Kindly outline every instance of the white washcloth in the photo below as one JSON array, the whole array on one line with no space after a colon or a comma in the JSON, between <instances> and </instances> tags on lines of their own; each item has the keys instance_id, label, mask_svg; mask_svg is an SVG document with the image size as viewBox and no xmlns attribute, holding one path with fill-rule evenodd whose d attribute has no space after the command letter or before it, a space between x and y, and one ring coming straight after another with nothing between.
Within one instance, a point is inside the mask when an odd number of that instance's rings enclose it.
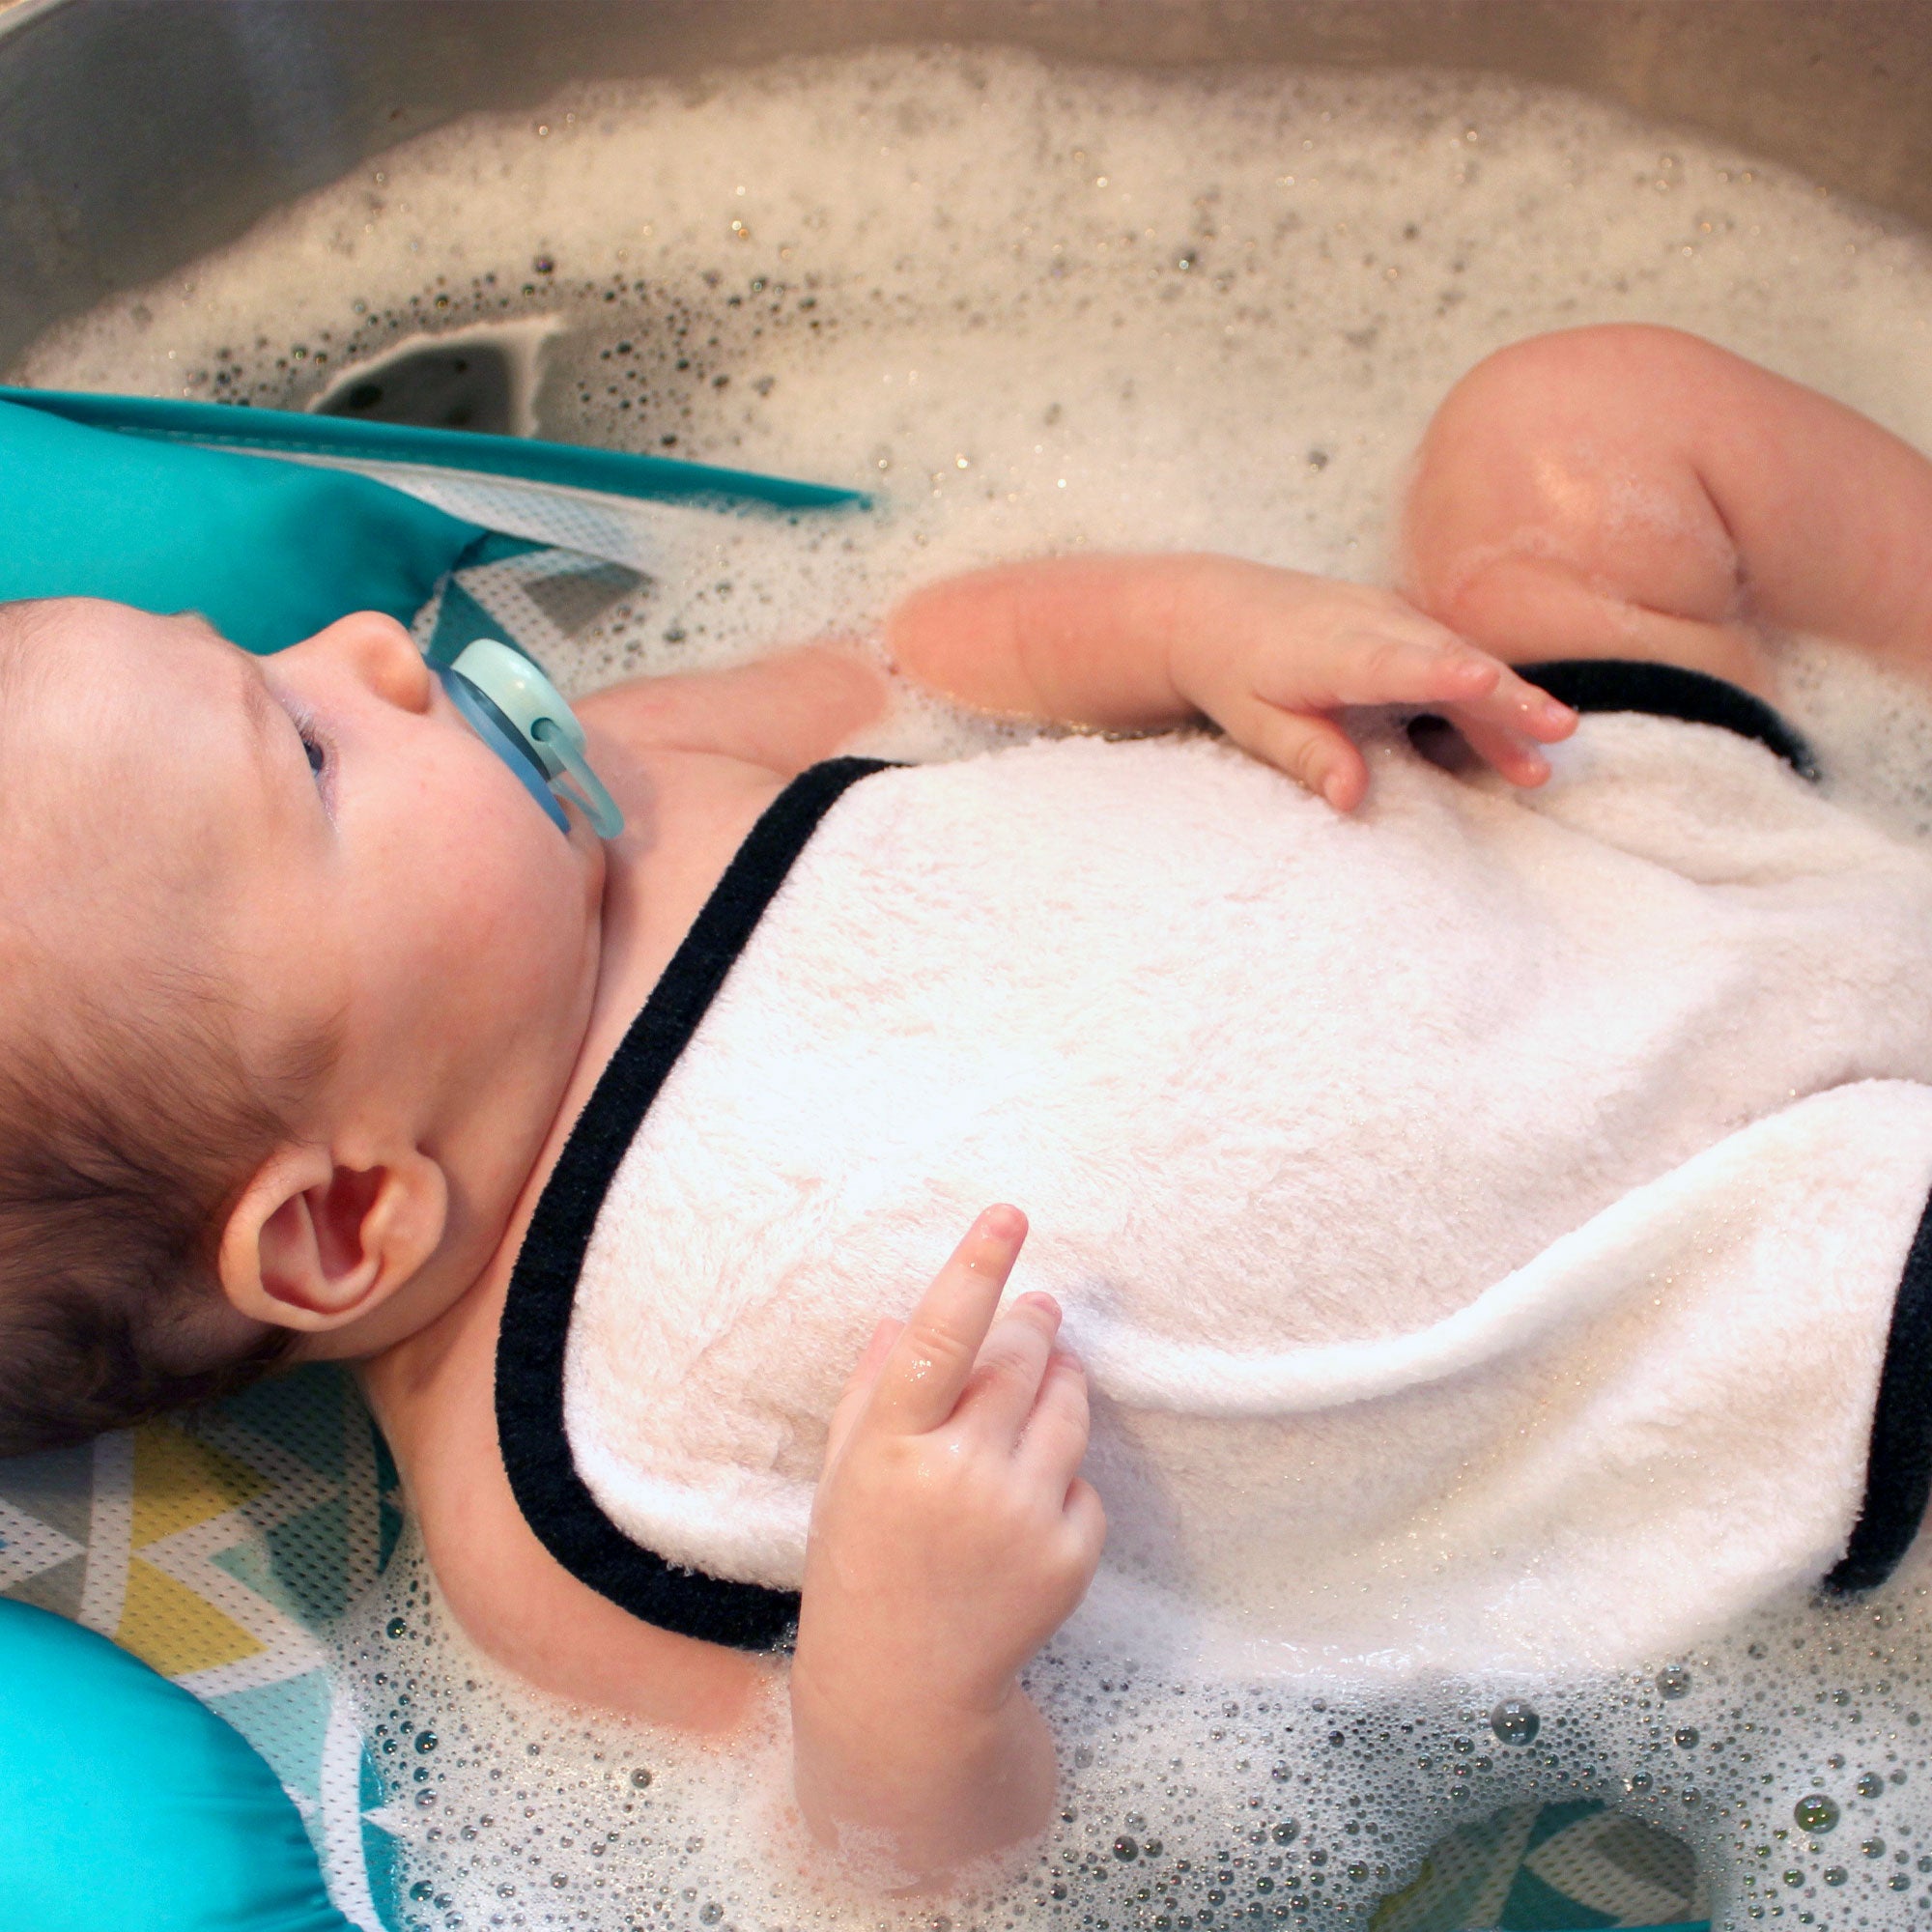
<instances>
[{"instance_id":1,"label":"white washcloth","mask_svg":"<svg viewBox=\"0 0 1932 1932\"><path fill-rule=\"evenodd\" d=\"M1096 1611L1128 1603L1152 1650L1235 1644L1284 1663L1539 1666L1649 1657L1831 1566L1859 1511L1871 1409L1897 1280L1932 1174L1932 863L1820 798L1761 747L1718 729L1625 715L1587 718L1539 793L1437 772L1392 730L1371 735L1372 799L1348 819L1217 740L1048 741L956 764L877 774L847 791L810 839L662 1090L609 1191L580 1284L566 1370L566 1432L582 1479L620 1529L676 1563L795 1588L828 1412L879 1315L905 1312L980 1206L1014 1200L1035 1228L1009 1292L1053 1291L1096 1389L1093 1474L1112 1520Z\"/></svg>"}]
</instances>

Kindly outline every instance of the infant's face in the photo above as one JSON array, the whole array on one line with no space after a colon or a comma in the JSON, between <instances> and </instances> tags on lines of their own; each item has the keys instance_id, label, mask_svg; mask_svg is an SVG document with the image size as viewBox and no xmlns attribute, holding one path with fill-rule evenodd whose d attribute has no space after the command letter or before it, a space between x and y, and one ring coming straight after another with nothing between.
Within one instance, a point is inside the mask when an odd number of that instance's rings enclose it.
<instances>
[{"instance_id":1,"label":"infant's face","mask_svg":"<svg viewBox=\"0 0 1932 1932\"><path fill-rule=\"evenodd\" d=\"M547 1130L581 1044L596 979L603 856L594 835L576 819L567 841L454 709L405 630L378 613L350 617L272 659L251 658L194 617L159 618L110 604L73 599L19 647L39 659L12 706L7 735L18 784L7 845L25 866L26 904L50 908L54 934L90 963L214 965L243 990L241 1046L252 1064L333 1020L343 1046L311 1129L330 1134L367 1115L412 1134L450 1171L457 1212L487 1220L506 1213Z\"/></svg>"}]
</instances>

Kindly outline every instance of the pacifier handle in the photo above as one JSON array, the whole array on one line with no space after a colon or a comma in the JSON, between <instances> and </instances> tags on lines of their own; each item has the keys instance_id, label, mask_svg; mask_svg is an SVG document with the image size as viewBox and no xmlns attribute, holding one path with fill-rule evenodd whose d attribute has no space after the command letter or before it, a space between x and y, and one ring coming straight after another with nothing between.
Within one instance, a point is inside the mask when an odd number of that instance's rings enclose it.
<instances>
[{"instance_id":1,"label":"pacifier handle","mask_svg":"<svg viewBox=\"0 0 1932 1932\"><path fill-rule=\"evenodd\" d=\"M577 806L602 838L612 838L624 830L623 814L587 761L585 734L568 704L539 666L500 640L480 639L466 646L443 674L453 700L525 782L554 822L567 832L567 822L545 790Z\"/></svg>"},{"instance_id":2,"label":"pacifier handle","mask_svg":"<svg viewBox=\"0 0 1932 1932\"><path fill-rule=\"evenodd\" d=\"M624 830L623 815L588 762L584 753L582 730L572 714L568 719L575 731L567 734L552 717L539 718L530 730L541 750L556 757L560 769L551 775L552 789L567 797L582 810L602 838L612 838ZM572 783L566 785L562 774L567 771Z\"/></svg>"}]
</instances>

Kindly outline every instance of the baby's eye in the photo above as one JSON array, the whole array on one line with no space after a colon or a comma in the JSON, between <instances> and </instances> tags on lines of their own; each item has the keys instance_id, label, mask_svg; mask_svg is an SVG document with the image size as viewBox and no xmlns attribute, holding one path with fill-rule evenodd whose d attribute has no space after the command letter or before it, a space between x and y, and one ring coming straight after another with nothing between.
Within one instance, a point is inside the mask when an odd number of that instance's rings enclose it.
<instances>
[{"instance_id":1,"label":"baby's eye","mask_svg":"<svg viewBox=\"0 0 1932 1932\"><path fill-rule=\"evenodd\" d=\"M324 773L327 763L327 753L325 747L307 731L298 734L312 773L319 778Z\"/></svg>"}]
</instances>

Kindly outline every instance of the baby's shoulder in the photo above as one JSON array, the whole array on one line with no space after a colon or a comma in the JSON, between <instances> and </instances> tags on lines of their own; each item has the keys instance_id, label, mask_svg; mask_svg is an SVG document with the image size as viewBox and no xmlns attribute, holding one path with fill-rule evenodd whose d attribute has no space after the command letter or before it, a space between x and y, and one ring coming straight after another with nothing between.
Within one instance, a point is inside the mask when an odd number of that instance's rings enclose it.
<instances>
[{"instance_id":1,"label":"baby's shoulder","mask_svg":"<svg viewBox=\"0 0 1932 1932\"><path fill-rule=\"evenodd\" d=\"M711 753L764 767L781 776L792 776L832 753L885 714L888 700L888 675L876 662L854 648L820 642L723 669L632 679L591 695L576 705L580 718L620 755L644 756L663 750Z\"/></svg>"}]
</instances>

